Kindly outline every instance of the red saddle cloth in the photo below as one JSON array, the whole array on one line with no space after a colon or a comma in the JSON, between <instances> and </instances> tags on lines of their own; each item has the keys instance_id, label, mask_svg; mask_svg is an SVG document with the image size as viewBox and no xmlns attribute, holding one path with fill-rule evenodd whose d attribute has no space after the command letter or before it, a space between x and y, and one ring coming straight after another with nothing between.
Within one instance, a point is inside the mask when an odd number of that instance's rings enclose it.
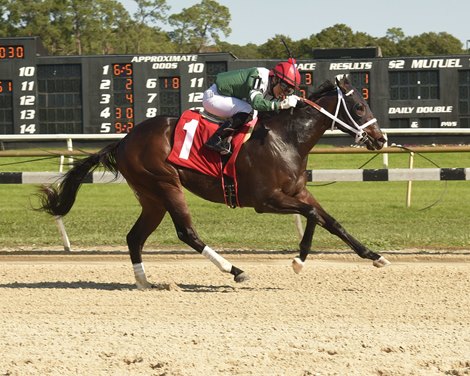
<instances>
[{"instance_id":1,"label":"red saddle cloth","mask_svg":"<svg viewBox=\"0 0 470 376\"><path fill-rule=\"evenodd\" d=\"M217 129L219 124L211 122L202 116L198 111L192 110L186 110L181 116L176 126L174 134L174 144L167 160L173 164L198 171L206 175L221 178L222 183L222 173L234 179L235 191L238 196L235 162L238 154L243 143L248 140L252 129L256 123L256 119L244 125L234 136L232 140L232 154L222 170L222 163L220 154L203 146L207 140Z\"/></svg>"}]
</instances>

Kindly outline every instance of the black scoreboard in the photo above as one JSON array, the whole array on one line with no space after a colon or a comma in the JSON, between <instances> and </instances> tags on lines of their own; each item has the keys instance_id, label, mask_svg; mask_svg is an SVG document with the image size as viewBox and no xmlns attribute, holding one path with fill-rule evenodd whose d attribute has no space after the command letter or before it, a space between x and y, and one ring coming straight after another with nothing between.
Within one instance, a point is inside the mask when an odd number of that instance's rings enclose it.
<instances>
[{"instance_id":1,"label":"black scoreboard","mask_svg":"<svg viewBox=\"0 0 470 376\"><path fill-rule=\"evenodd\" d=\"M212 84L219 72L255 66L274 67L280 60L241 60L228 53L128 55L80 56L48 56L37 37L25 38L0 38L0 134L29 134L86 133L90 134L125 133L144 120L159 115L177 116L188 108L200 108L204 90ZM347 73L368 102L383 128L470 128L470 55L430 57L298 60L298 67L302 78L300 95L307 96L326 79L333 80L335 76Z\"/></svg>"}]
</instances>

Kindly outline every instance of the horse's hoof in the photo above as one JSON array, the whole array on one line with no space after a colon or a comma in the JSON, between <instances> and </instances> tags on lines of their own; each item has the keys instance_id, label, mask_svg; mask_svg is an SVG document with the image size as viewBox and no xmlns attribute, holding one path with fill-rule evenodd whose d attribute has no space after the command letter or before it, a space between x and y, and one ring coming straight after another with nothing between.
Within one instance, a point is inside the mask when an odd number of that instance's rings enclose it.
<instances>
[{"instance_id":1,"label":"horse's hoof","mask_svg":"<svg viewBox=\"0 0 470 376\"><path fill-rule=\"evenodd\" d=\"M250 278L247 273L243 272L234 277L235 282L239 283L248 281Z\"/></svg>"},{"instance_id":2,"label":"horse's hoof","mask_svg":"<svg viewBox=\"0 0 470 376\"><path fill-rule=\"evenodd\" d=\"M295 273L298 274L301 272L305 263L305 262L300 259L301 258L295 257L292 262L292 266Z\"/></svg>"},{"instance_id":3,"label":"horse's hoof","mask_svg":"<svg viewBox=\"0 0 470 376\"><path fill-rule=\"evenodd\" d=\"M151 290L155 288L155 285L150 283L146 281L144 282L140 281L136 281L136 286L139 291L144 291Z\"/></svg>"},{"instance_id":4,"label":"horse's hoof","mask_svg":"<svg viewBox=\"0 0 470 376\"><path fill-rule=\"evenodd\" d=\"M391 265L391 262L390 262L385 258L382 256L378 259L373 261L373 266L374 266L378 268L385 267Z\"/></svg>"},{"instance_id":5,"label":"horse's hoof","mask_svg":"<svg viewBox=\"0 0 470 376\"><path fill-rule=\"evenodd\" d=\"M153 285L149 284L150 285L145 285L145 286L140 284L136 284L137 289L140 291L146 291L151 290L155 287Z\"/></svg>"}]
</instances>

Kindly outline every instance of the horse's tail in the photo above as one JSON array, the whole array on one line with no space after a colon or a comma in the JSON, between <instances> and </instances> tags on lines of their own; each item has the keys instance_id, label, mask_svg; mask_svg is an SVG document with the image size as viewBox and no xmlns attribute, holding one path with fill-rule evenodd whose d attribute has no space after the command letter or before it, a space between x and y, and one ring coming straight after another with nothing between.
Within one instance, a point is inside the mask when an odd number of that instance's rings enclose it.
<instances>
[{"instance_id":1,"label":"horse's tail","mask_svg":"<svg viewBox=\"0 0 470 376\"><path fill-rule=\"evenodd\" d=\"M115 155L117 148L119 141L105 147L98 152L78 161L74 165L58 182L55 186L42 186L38 195L42 206L38 209L55 216L64 216L70 211L75 201L77 193L83 181L88 174L93 171L101 164L108 171L112 172L117 178L118 172Z\"/></svg>"}]
</instances>

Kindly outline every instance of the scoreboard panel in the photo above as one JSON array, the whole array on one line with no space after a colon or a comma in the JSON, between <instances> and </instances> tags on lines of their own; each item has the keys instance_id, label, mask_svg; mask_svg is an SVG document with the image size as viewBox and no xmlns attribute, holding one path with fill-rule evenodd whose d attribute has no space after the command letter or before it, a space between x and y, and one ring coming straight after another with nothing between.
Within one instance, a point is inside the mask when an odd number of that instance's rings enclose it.
<instances>
[{"instance_id":1,"label":"scoreboard panel","mask_svg":"<svg viewBox=\"0 0 470 376\"><path fill-rule=\"evenodd\" d=\"M0 134L115 133L127 133L144 120L159 115L178 116L188 108L200 108L204 90L212 84L219 72L256 66L272 68L281 60L248 60L238 59L228 53L87 56L47 56L38 38L0 38ZM378 58L297 60L301 79L299 95L307 97L327 79L332 80L339 75L348 74L354 86L359 89L370 105L382 128L470 128L470 55L436 57Z\"/></svg>"}]
</instances>

